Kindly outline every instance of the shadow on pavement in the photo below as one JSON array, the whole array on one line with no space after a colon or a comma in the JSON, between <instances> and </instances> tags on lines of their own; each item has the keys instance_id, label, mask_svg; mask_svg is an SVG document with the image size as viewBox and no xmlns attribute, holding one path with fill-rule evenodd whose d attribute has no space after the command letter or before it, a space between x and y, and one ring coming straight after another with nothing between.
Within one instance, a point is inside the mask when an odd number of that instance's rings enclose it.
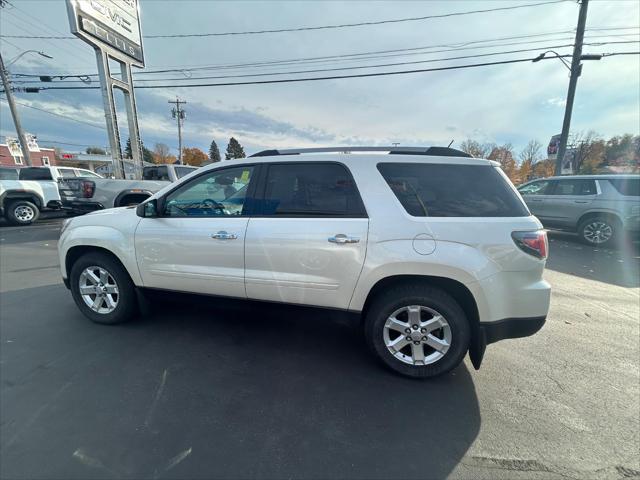
<instances>
[{"instance_id":1,"label":"shadow on pavement","mask_svg":"<svg viewBox=\"0 0 640 480\"><path fill-rule=\"evenodd\" d=\"M481 420L472 378L464 365L445 377L428 382L402 378L381 367L367 351L358 330L335 313L291 307L252 305L189 297L171 297L171 301L157 302L154 315L120 326L97 326L82 317L62 285L2 294L2 477L75 478L125 477L130 478L444 478L459 463L478 434Z\"/></svg>"},{"instance_id":2,"label":"shadow on pavement","mask_svg":"<svg viewBox=\"0 0 640 480\"><path fill-rule=\"evenodd\" d=\"M628 241L621 244L619 248L599 248L586 245L580 242L577 236L569 233L549 231L550 248L546 268L560 272L623 287L640 287L640 243Z\"/></svg>"}]
</instances>

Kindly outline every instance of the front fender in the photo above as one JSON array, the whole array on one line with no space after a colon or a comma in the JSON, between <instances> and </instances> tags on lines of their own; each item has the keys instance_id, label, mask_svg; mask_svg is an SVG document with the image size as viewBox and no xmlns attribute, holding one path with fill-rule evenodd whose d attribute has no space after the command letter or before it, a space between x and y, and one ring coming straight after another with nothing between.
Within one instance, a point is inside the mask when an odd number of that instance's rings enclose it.
<instances>
[{"instance_id":1,"label":"front fender","mask_svg":"<svg viewBox=\"0 0 640 480\"><path fill-rule=\"evenodd\" d=\"M81 226L65 231L60 238L59 243L59 258L63 278L67 279L68 273L66 270L66 259L69 251L75 247L95 247L105 249L117 257L126 269L130 276L134 284L138 286L142 285L142 281L136 261L133 235L126 236L120 231L114 228L106 226L95 226Z\"/></svg>"}]
</instances>

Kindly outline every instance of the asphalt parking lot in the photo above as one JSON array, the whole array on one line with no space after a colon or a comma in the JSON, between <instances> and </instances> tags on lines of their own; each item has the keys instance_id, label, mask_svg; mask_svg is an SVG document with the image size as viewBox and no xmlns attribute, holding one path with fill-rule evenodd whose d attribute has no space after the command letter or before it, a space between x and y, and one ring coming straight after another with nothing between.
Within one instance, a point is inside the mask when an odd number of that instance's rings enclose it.
<instances>
[{"instance_id":1,"label":"asphalt parking lot","mask_svg":"<svg viewBox=\"0 0 640 480\"><path fill-rule=\"evenodd\" d=\"M369 355L356 330L338 314L312 310L225 303L188 297L156 298L155 314L121 326L108 327L92 324L80 314L60 279L56 249L61 219L53 218L25 228L0 226L0 473L2 478L228 478L509 478L625 478L640 477L640 253L637 243L622 250L596 249L579 244L570 234L552 234L546 278L553 284L552 308L546 326L535 336L489 346L481 371L475 371L468 360L451 374L433 381L407 380L384 369Z\"/></svg>"}]
</instances>

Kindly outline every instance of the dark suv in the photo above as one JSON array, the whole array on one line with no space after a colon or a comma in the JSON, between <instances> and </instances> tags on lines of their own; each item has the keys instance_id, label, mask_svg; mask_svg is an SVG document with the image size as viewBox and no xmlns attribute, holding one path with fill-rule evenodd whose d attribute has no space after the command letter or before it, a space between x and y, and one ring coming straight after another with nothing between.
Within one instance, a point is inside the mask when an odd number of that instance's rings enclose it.
<instances>
[{"instance_id":1,"label":"dark suv","mask_svg":"<svg viewBox=\"0 0 640 480\"><path fill-rule=\"evenodd\" d=\"M584 242L594 245L611 244L624 233L632 233L637 234L640 230L640 175L584 175L578 176L552 177L528 182L518 188L531 211L547 227L577 232Z\"/></svg>"}]
</instances>

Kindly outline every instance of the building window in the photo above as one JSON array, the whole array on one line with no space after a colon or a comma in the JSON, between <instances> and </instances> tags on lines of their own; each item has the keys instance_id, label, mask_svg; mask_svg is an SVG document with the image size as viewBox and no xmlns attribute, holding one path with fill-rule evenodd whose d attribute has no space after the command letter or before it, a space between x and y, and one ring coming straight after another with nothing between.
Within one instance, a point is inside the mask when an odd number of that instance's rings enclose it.
<instances>
[{"instance_id":1,"label":"building window","mask_svg":"<svg viewBox=\"0 0 640 480\"><path fill-rule=\"evenodd\" d=\"M42 156L41 159L43 165L46 166L50 166L49 156Z\"/></svg>"},{"instance_id":2,"label":"building window","mask_svg":"<svg viewBox=\"0 0 640 480\"><path fill-rule=\"evenodd\" d=\"M23 163L23 157L21 156L14 156L14 160L15 164L20 165L24 164Z\"/></svg>"}]
</instances>

